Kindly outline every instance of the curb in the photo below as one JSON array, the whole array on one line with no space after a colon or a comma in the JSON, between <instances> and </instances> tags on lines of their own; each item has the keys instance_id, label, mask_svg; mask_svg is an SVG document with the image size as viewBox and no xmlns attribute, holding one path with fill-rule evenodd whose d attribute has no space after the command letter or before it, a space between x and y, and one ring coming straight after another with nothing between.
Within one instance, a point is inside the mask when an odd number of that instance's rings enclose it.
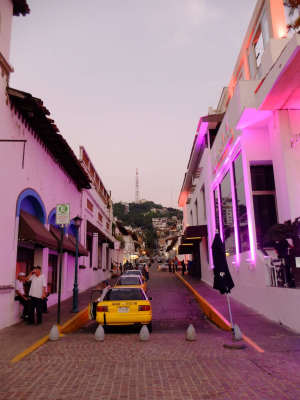
<instances>
[{"instance_id":1,"label":"curb","mask_svg":"<svg viewBox=\"0 0 300 400\"><path fill-rule=\"evenodd\" d=\"M79 312L73 317L68 320L62 325L57 328L59 328L60 336L64 336L64 334L72 333L77 330L88 321L88 307L86 307ZM13 364L18 362L31 353L36 350L43 345L49 340L49 335L46 335L18 354L10 361Z\"/></svg>"},{"instance_id":2,"label":"curb","mask_svg":"<svg viewBox=\"0 0 300 400\"><path fill-rule=\"evenodd\" d=\"M232 331L232 327L229 321L220 313L189 284L178 272L174 273L193 294L200 306L203 312L207 317L212 322L221 329L225 331ZM242 336L244 341L246 342L256 350L260 353L264 353L264 350L252 340L243 334Z\"/></svg>"},{"instance_id":3,"label":"curb","mask_svg":"<svg viewBox=\"0 0 300 400\"><path fill-rule=\"evenodd\" d=\"M203 312L207 317L210 321L211 321L221 329L227 331L231 331L232 329L231 325L228 320L224 317L206 300L180 275L179 275L177 271L175 274L193 294L200 306Z\"/></svg>"}]
</instances>

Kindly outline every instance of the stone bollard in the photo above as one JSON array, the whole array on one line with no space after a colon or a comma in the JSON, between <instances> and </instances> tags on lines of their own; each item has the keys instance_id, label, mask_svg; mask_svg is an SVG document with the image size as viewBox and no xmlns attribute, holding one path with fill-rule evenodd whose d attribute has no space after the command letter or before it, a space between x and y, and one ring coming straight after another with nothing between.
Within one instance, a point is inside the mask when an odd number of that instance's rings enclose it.
<instances>
[{"instance_id":1,"label":"stone bollard","mask_svg":"<svg viewBox=\"0 0 300 400\"><path fill-rule=\"evenodd\" d=\"M97 328L94 337L95 335L95 340L98 341L104 341L105 335L104 329L102 325L100 323Z\"/></svg>"},{"instance_id":2,"label":"stone bollard","mask_svg":"<svg viewBox=\"0 0 300 400\"><path fill-rule=\"evenodd\" d=\"M58 328L58 326L57 325L53 325L50 331L49 338L49 340L53 341L57 341L59 339L60 335Z\"/></svg>"},{"instance_id":3,"label":"stone bollard","mask_svg":"<svg viewBox=\"0 0 300 400\"><path fill-rule=\"evenodd\" d=\"M194 326L191 324L190 324L187 329L186 334L186 340L189 341L195 341L196 339L196 332Z\"/></svg>"},{"instance_id":4,"label":"stone bollard","mask_svg":"<svg viewBox=\"0 0 300 400\"><path fill-rule=\"evenodd\" d=\"M150 334L147 326L145 325L143 325L140 331L139 336L140 341L148 341L150 338Z\"/></svg>"},{"instance_id":5,"label":"stone bollard","mask_svg":"<svg viewBox=\"0 0 300 400\"><path fill-rule=\"evenodd\" d=\"M233 329L233 339L236 341L241 341L243 338L243 336L239 327L237 324L234 324Z\"/></svg>"}]
</instances>

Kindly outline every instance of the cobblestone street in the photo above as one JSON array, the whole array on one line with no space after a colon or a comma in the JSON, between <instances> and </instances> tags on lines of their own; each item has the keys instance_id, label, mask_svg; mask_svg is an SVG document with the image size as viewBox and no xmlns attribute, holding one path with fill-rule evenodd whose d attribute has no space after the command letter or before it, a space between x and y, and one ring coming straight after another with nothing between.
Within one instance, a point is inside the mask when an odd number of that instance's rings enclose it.
<instances>
[{"instance_id":1,"label":"cobblestone street","mask_svg":"<svg viewBox=\"0 0 300 400\"><path fill-rule=\"evenodd\" d=\"M151 271L150 276L149 291L153 298L153 332L149 342L139 342L137 330L128 330L110 329L103 342L95 342L93 335L94 328L90 325L73 334L67 335L57 342L50 342L15 365L4 364L0 374L0 399L44 399L48 400L69 399L75 400L90 399L115 400L154 400L158 399L175 400L208 399L257 399L261 400L286 399L300 399L300 362L297 358L299 354L277 351L260 354L249 346L244 350L232 350L223 348L223 343L230 341L230 333L221 331L205 319L198 305L189 292L172 273ZM197 331L197 342L185 342L185 331L189 322L193 323Z\"/></svg>"}]
</instances>

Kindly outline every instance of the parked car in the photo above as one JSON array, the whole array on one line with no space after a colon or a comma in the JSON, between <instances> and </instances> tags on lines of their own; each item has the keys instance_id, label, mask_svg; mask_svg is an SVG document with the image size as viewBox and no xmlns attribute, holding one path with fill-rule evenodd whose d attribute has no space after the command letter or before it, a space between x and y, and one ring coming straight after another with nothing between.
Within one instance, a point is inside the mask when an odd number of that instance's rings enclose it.
<instances>
[{"instance_id":1,"label":"parked car","mask_svg":"<svg viewBox=\"0 0 300 400\"><path fill-rule=\"evenodd\" d=\"M123 275L133 275L140 276L144 281L145 279L145 278L142 271L138 270L128 270L124 272Z\"/></svg>"},{"instance_id":2,"label":"parked car","mask_svg":"<svg viewBox=\"0 0 300 400\"><path fill-rule=\"evenodd\" d=\"M146 290L146 281L143 280L140 276L136 275L129 275L128 274L120 276L116 282L115 287L120 286L133 286L142 288L145 292Z\"/></svg>"},{"instance_id":3,"label":"parked car","mask_svg":"<svg viewBox=\"0 0 300 400\"><path fill-rule=\"evenodd\" d=\"M109 289L103 301L97 303L96 312L96 321L103 326L110 325L116 326L131 325L147 325L149 330L152 331L152 309L150 301L143 289L135 287L115 287L110 289Z\"/></svg>"}]
</instances>

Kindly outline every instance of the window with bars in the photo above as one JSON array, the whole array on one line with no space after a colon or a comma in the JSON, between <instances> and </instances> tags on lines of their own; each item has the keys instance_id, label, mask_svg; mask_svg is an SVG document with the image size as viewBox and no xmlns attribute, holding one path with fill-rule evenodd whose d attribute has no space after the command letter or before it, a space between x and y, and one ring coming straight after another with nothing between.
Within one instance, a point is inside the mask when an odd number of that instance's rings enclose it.
<instances>
[{"instance_id":1,"label":"window with bars","mask_svg":"<svg viewBox=\"0 0 300 400\"><path fill-rule=\"evenodd\" d=\"M87 208L91 211L93 211L93 204L88 198L87 200Z\"/></svg>"}]
</instances>

